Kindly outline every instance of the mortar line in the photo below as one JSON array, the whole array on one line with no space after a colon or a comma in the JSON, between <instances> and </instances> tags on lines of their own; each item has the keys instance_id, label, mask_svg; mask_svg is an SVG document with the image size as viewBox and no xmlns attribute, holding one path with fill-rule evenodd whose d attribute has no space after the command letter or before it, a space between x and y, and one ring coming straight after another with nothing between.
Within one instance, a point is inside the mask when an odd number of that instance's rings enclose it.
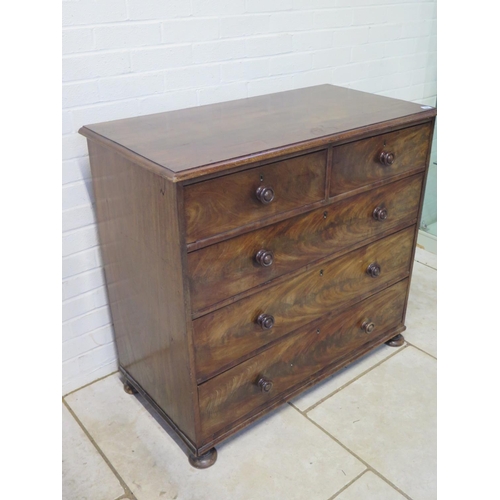
<instances>
[{"instance_id":1,"label":"mortar line","mask_svg":"<svg viewBox=\"0 0 500 500\"><path fill-rule=\"evenodd\" d=\"M90 386L91 385L119 372L119 370L115 370L115 371L86 384L68 393L63 396L63 399L70 395L71 395L80 390Z\"/></svg>"},{"instance_id":2,"label":"mortar line","mask_svg":"<svg viewBox=\"0 0 500 500\"><path fill-rule=\"evenodd\" d=\"M385 358L355 377L344 384L309 407L303 410L303 414L307 413L346 387L350 385L369 372L397 354L405 350L407 346L406 343L402 348L398 349L394 352ZM298 409L298 411L302 412L302 410L300 410L291 402L288 403Z\"/></svg>"},{"instance_id":3,"label":"mortar line","mask_svg":"<svg viewBox=\"0 0 500 500\"><path fill-rule=\"evenodd\" d=\"M362 476L368 472L368 469L365 469L352 480L350 481L343 487L331 496L328 500L332 500L337 497L344 491L349 487L356 481L362 477Z\"/></svg>"},{"instance_id":4,"label":"mortar line","mask_svg":"<svg viewBox=\"0 0 500 500\"><path fill-rule=\"evenodd\" d=\"M128 498L131 500L137 500L135 496L131 490L122 478L118 472L95 441L83 424L69 405L63 398L63 403L70 413L75 420L83 431L86 436L92 444L119 481L120 484L124 490L124 496L118 498Z\"/></svg>"},{"instance_id":5,"label":"mortar line","mask_svg":"<svg viewBox=\"0 0 500 500\"><path fill-rule=\"evenodd\" d=\"M367 462L336 438L308 416L295 407L292 407L297 411L310 422L348 452L352 455L363 464L367 467L367 469L374 473L402 495L408 500L413 500L412 498L399 488L386 478L379 472Z\"/></svg>"},{"instance_id":6,"label":"mortar line","mask_svg":"<svg viewBox=\"0 0 500 500\"><path fill-rule=\"evenodd\" d=\"M429 356L435 360L437 361L437 357L427 352L413 344L409 342L408 341L408 345L416 349Z\"/></svg>"}]
</instances>

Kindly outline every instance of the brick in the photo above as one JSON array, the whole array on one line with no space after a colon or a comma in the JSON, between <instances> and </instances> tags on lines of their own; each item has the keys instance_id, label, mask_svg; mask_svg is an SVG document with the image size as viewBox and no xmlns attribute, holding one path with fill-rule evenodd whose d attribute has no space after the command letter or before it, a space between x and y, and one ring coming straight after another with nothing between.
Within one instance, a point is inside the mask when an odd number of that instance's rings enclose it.
<instances>
[{"instance_id":1,"label":"brick","mask_svg":"<svg viewBox=\"0 0 500 500\"><path fill-rule=\"evenodd\" d=\"M402 32L403 26L400 24L385 24L381 25L368 26L368 42L373 43L392 40L396 40L402 37Z\"/></svg>"},{"instance_id":2,"label":"brick","mask_svg":"<svg viewBox=\"0 0 500 500\"><path fill-rule=\"evenodd\" d=\"M196 63L205 63L222 61L242 58L245 57L246 51L245 40L241 39L235 40L223 40L212 42L199 43L193 44L193 61Z\"/></svg>"},{"instance_id":3,"label":"brick","mask_svg":"<svg viewBox=\"0 0 500 500\"><path fill-rule=\"evenodd\" d=\"M95 224L95 214L92 205L85 205L72 209L68 210L64 210L62 214L62 231L68 231L84 227L90 224Z\"/></svg>"},{"instance_id":4,"label":"brick","mask_svg":"<svg viewBox=\"0 0 500 500\"><path fill-rule=\"evenodd\" d=\"M221 75L221 82L243 81L249 81L269 76L269 70L270 62L269 58L263 58L261 59L250 59L239 61L224 63L220 65Z\"/></svg>"},{"instance_id":5,"label":"brick","mask_svg":"<svg viewBox=\"0 0 500 500\"><path fill-rule=\"evenodd\" d=\"M128 52L119 51L121 52L112 52L85 54L63 57L62 66L63 81L85 80L117 75L130 72L130 61Z\"/></svg>"},{"instance_id":6,"label":"brick","mask_svg":"<svg viewBox=\"0 0 500 500\"><path fill-rule=\"evenodd\" d=\"M153 94L158 93L164 90L164 79L162 73L149 73L145 74L138 74L102 79L99 82L99 92L102 100L116 100Z\"/></svg>"},{"instance_id":7,"label":"brick","mask_svg":"<svg viewBox=\"0 0 500 500\"><path fill-rule=\"evenodd\" d=\"M64 108L67 108L89 104L93 104L99 102L99 91L97 81L89 81L85 82L80 82L63 84L62 89L62 104Z\"/></svg>"},{"instance_id":8,"label":"brick","mask_svg":"<svg viewBox=\"0 0 500 500\"><path fill-rule=\"evenodd\" d=\"M63 396L73 391L98 379L117 371L117 364L116 359L98 368L81 374L78 358L75 358L65 363L76 363L78 370L78 374L70 378L65 378L63 373L63 383L62 392Z\"/></svg>"},{"instance_id":9,"label":"brick","mask_svg":"<svg viewBox=\"0 0 500 500\"><path fill-rule=\"evenodd\" d=\"M72 113L69 111L63 111L62 114L62 133L63 135L68 134L75 132Z\"/></svg>"},{"instance_id":10,"label":"brick","mask_svg":"<svg viewBox=\"0 0 500 500\"><path fill-rule=\"evenodd\" d=\"M67 256L62 259L62 275L63 279L67 278L74 275L97 268L102 266L101 258L99 248L95 247L93 248L87 249L78 253Z\"/></svg>"},{"instance_id":11,"label":"brick","mask_svg":"<svg viewBox=\"0 0 500 500\"><path fill-rule=\"evenodd\" d=\"M307 72L299 73L293 76L293 83L295 88L297 88L332 83L332 75L333 71L330 67L326 69L321 69Z\"/></svg>"},{"instance_id":12,"label":"brick","mask_svg":"<svg viewBox=\"0 0 500 500\"><path fill-rule=\"evenodd\" d=\"M292 78L288 76L283 76L263 79L261 80L250 81L248 84L248 97L254 96L263 95L270 93L291 90L294 88Z\"/></svg>"},{"instance_id":13,"label":"brick","mask_svg":"<svg viewBox=\"0 0 500 500\"><path fill-rule=\"evenodd\" d=\"M197 93L195 89L188 89L190 90L183 91L183 90L165 93L141 98L139 102L140 111L140 115L157 113L196 106L198 103Z\"/></svg>"},{"instance_id":14,"label":"brick","mask_svg":"<svg viewBox=\"0 0 500 500\"><path fill-rule=\"evenodd\" d=\"M98 244L98 234L96 225L90 225L83 228L63 233L62 242L62 253L63 257L69 256L90 248L97 248Z\"/></svg>"},{"instance_id":15,"label":"brick","mask_svg":"<svg viewBox=\"0 0 500 500\"><path fill-rule=\"evenodd\" d=\"M351 63L351 49L348 47L340 47L342 48L337 48L318 51L314 52L313 55L312 65L315 69L319 68L332 67L336 67L345 65Z\"/></svg>"},{"instance_id":16,"label":"brick","mask_svg":"<svg viewBox=\"0 0 500 500\"><path fill-rule=\"evenodd\" d=\"M99 328L111 325L111 318L108 306L107 305L103 307L97 308L84 315L74 318L69 321L63 323L63 342L64 342L88 333Z\"/></svg>"},{"instance_id":17,"label":"brick","mask_svg":"<svg viewBox=\"0 0 500 500\"><path fill-rule=\"evenodd\" d=\"M78 358L79 360L80 371L85 372L97 369L116 360L116 349L114 343L111 343L106 345L96 348L86 353Z\"/></svg>"},{"instance_id":18,"label":"brick","mask_svg":"<svg viewBox=\"0 0 500 500\"><path fill-rule=\"evenodd\" d=\"M390 13L388 7L384 6L372 6L354 9L353 10L352 24L358 26L360 25L377 24L385 23L389 18L393 23L401 20L393 17L393 6L390 7Z\"/></svg>"},{"instance_id":19,"label":"brick","mask_svg":"<svg viewBox=\"0 0 500 500\"><path fill-rule=\"evenodd\" d=\"M333 33L333 40L332 47L350 47L364 44L368 42L369 38L369 34L370 26L362 26L360 27L352 27L348 28L336 29Z\"/></svg>"},{"instance_id":20,"label":"brick","mask_svg":"<svg viewBox=\"0 0 500 500\"><path fill-rule=\"evenodd\" d=\"M191 2L186 0L165 0L161 1L157 0L128 0L129 12L129 20L141 20L152 19L156 20L167 19L174 17L190 16L192 12Z\"/></svg>"},{"instance_id":21,"label":"brick","mask_svg":"<svg viewBox=\"0 0 500 500\"><path fill-rule=\"evenodd\" d=\"M254 37L246 39L246 52L248 57L259 57L283 53L290 52L292 49L292 37L288 34L282 34L278 35L274 35Z\"/></svg>"},{"instance_id":22,"label":"brick","mask_svg":"<svg viewBox=\"0 0 500 500\"><path fill-rule=\"evenodd\" d=\"M105 326L67 340L62 343L62 357L63 361L66 361L81 355L81 354L109 344L113 342L113 330L111 325L107 325Z\"/></svg>"},{"instance_id":23,"label":"brick","mask_svg":"<svg viewBox=\"0 0 500 500\"><path fill-rule=\"evenodd\" d=\"M293 7L293 0L275 0L271 1L267 0L246 0L246 12L259 12L274 11L291 10Z\"/></svg>"},{"instance_id":24,"label":"brick","mask_svg":"<svg viewBox=\"0 0 500 500\"><path fill-rule=\"evenodd\" d=\"M407 55L414 54L416 50L417 43L415 37L410 39L405 39L385 42L385 46L384 50L387 57L394 57Z\"/></svg>"},{"instance_id":25,"label":"brick","mask_svg":"<svg viewBox=\"0 0 500 500\"><path fill-rule=\"evenodd\" d=\"M333 69L332 82L335 82L335 84L344 84L355 81L367 79L369 76L369 62L364 62L362 63L354 63L347 65L338 67Z\"/></svg>"},{"instance_id":26,"label":"brick","mask_svg":"<svg viewBox=\"0 0 500 500\"><path fill-rule=\"evenodd\" d=\"M433 24L434 24L432 20L421 20L414 22L409 22L402 24L401 38L411 38L425 36L430 36L432 33Z\"/></svg>"},{"instance_id":27,"label":"brick","mask_svg":"<svg viewBox=\"0 0 500 500\"><path fill-rule=\"evenodd\" d=\"M171 20L161 23L162 41L165 43L171 43L196 42L213 40L219 38L219 31L220 20L217 18L190 18L186 19L181 19Z\"/></svg>"},{"instance_id":28,"label":"brick","mask_svg":"<svg viewBox=\"0 0 500 500\"><path fill-rule=\"evenodd\" d=\"M62 305L62 321L65 322L88 313L93 310L107 305L107 293L105 287L100 287L87 293L83 293L71 299L64 301Z\"/></svg>"},{"instance_id":29,"label":"brick","mask_svg":"<svg viewBox=\"0 0 500 500\"><path fill-rule=\"evenodd\" d=\"M280 32L301 31L313 29L313 22L314 16L313 12L297 12L292 11L288 12L283 12L271 14L270 19L270 31L276 33Z\"/></svg>"},{"instance_id":30,"label":"brick","mask_svg":"<svg viewBox=\"0 0 500 500\"><path fill-rule=\"evenodd\" d=\"M77 296L81 294L105 285L103 270L100 268L77 275L62 281L62 291L63 301Z\"/></svg>"},{"instance_id":31,"label":"brick","mask_svg":"<svg viewBox=\"0 0 500 500\"><path fill-rule=\"evenodd\" d=\"M294 33L292 36L292 45L293 51L307 51L324 49L333 47L333 31L322 31L319 32Z\"/></svg>"},{"instance_id":32,"label":"brick","mask_svg":"<svg viewBox=\"0 0 500 500\"><path fill-rule=\"evenodd\" d=\"M202 105L239 99L247 97L247 82L238 82L206 88L198 90L199 104Z\"/></svg>"},{"instance_id":33,"label":"brick","mask_svg":"<svg viewBox=\"0 0 500 500\"><path fill-rule=\"evenodd\" d=\"M269 61L270 74L274 76L275 75L288 74L310 70L312 67L312 63L313 55L310 53L295 53L293 54L289 54L272 57Z\"/></svg>"},{"instance_id":34,"label":"brick","mask_svg":"<svg viewBox=\"0 0 500 500\"><path fill-rule=\"evenodd\" d=\"M368 77L370 78L382 76L389 76L394 74L398 72L399 64L398 58L386 58L376 61L372 61L368 63Z\"/></svg>"},{"instance_id":35,"label":"brick","mask_svg":"<svg viewBox=\"0 0 500 500\"><path fill-rule=\"evenodd\" d=\"M300 10L314 9L331 8L333 3L332 0L293 0L292 5L293 9ZM337 0L334 4L337 5ZM348 0L351 2L352 4L352 0Z\"/></svg>"},{"instance_id":36,"label":"brick","mask_svg":"<svg viewBox=\"0 0 500 500\"><path fill-rule=\"evenodd\" d=\"M243 37L268 33L270 29L270 15L239 15L241 16L223 17L220 20L220 34L221 38L233 37Z\"/></svg>"},{"instance_id":37,"label":"brick","mask_svg":"<svg viewBox=\"0 0 500 500\"><path fill-rule=\"evenodd\" d=\"M82 126L96 123L120 119L136 116L139 112L139 103L135 98L134 100L115 102L101 102L101 103L72 111L73 119L76 129Z\"/></svg>"},{"instance_id":38,"label":"brick","mask_svg":"<svg viewBox=\"0 0 500 500\"><path fill-rule=\"evenodd\" d=\"M66 210L74 208L78 206L85 205L93 203L93 193L90 181L83 181L72 184L63 186L62 193L62 204L63 210Z\"/></svg>"},{"instance_id":39,"label":"brick","mask_svg":"<svg viewBox=\"0 0 500 500\"><path fill-rule=\"evenodd\" d=\"M240 14L245 12L245 0L192 0L194 16L222 16L236 14Z\"/></svg>"},{"instance_id":40,"label":"brick","mask_svg":"<svg viewBox=\"0 0 500 500\"><path fill-rule=\"evenodd\" d=\"M156 23L138 24L130 24L115 26L109 26L95 27L94 32L95 43L97 49L107 49L134 48L142 46L155 45L161 43L161 24L157 21Z\"/></svg>"},{"instance_id":41,"label":"brick","mask_svg":"<svg viewBox=\"0 0 500 500\"><path fill-rule=\"evenodd\" d=\"M84 137L76 133L62 136L62 159L64 160L71 159L87 155L87 147L86 142Z\"/></svg>"},{"instance_id":42,"label":"brick","mask_svg":"<svg viewBox=\"0 0 500 500\"><path fill-rule=\"evenodd\" d=\"M351 59L353 63L356 63L380 59L384 58L386 45L383 43L373 43L369 44L358 46L352 48Z\"/></svg>"},{"instance_id":43,"label":"brick","mask_svg":"<svg viewBox=\"0 0 500 500\"><path fill-rule=\"evenodd\" d=\"M94 43L92 29L90 28L72 28L68 29L63 29L62 34L62 54L71 54L90 51L94 49Z\"/></svg>"},{"instance_id":44,"label":"brick","mask_svg":"<svg viewBox=\"0 0 500 500\"><path fill-rule=\"evenodd\" d=\"M167 46L156 48L137 50L131 52L131 62L132 70L137 73L147 71L152 71L184 66L191 64L192 60L192 49L190 45L180 45L178 46Z\"/></svg>"},{"instance_id":45,"label":"brick","mask_svg":"<svg viewBox=\"0 0 500 500\"><path fill-rule=\"evenodd\" d=\"M80 181L90 179L91 177L90 167L88 157L80 157L74 159L63 161L62 166L62 181L63 185Z\"/></svg>"},{"instance_id":46,"label":"brick","mask_svg":"<svg viewBox=\"0 0 500 500\"><path fill-rule=\"evenodd\" d=\"M391 21L396 23L401 22L405 23L408 22L414 22L418 20L422 19L420 13L420 6L415 3L402 3L389 6L390 12L390 17Z\"/></svg>"},{"instance_id":47,"label":"brick","mask_svg":"<svg viewBox=\"0 0 500 500\"><path fill-rule=\"evenodd\" d=\"M217 85L220 81L220 70L219 65L199 65L195 66L167 71L165 74L165 84L167 90L183 90L191 88L197 88Z\"/></svg>"},{"instance_id":48,"label":"brick","mask_svg":"<svg viewBox=\"0 0 500 500\"><path fill-rule=\"evenodd\" d=\"M343 27L347 27L353 24L353 14L351 9L336 9L334 10L322 10L314 14L314 28L319 29L327 29Z\"/></svg>"},{"instance_id":49,"label":"brick","mask_svg":"<svg viewBox=\"0 0 500 500\"><path fill-rule=\"evenodd\" d=\"M79 0L77 1L68 1L62 2L62 14L63 26L67 26L89 24L95 24L109 22L123 21L127 19L127 10L125 0Z\"/></svg>"}]
</instances>

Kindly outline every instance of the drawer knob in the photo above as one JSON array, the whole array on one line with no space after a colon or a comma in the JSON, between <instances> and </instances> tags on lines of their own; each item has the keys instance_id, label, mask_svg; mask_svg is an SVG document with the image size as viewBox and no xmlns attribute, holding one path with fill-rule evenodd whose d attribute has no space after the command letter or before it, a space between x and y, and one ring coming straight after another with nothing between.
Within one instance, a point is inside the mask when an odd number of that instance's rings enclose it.
<instances>
[{"instance_id":1,"label":"drawer knob","mask_svg":"<svg viewBox=\"0 0 500 500\"><path fill-rule=\"evenodd\" d=\"M263 204L267 204L271 203L274 199L275 194L273 188L261 186L257 188L256 193L257 199L263 203Z\"/></svg>"},{"instance_id":2,"label":"drawer knob","mask_svg":"<svg viewBox=\"0 0 500 500\"><path fill-rule=\"evenodd\" d=\"M366 271L370 276L374 278L379 276L381 272L381 269L378 263L375 262L371 264L368 267Z\"/></svg>"},{"instance_id":3,"label":"drawer knob","mask_svg":"<svg viewBox=\"0 0 500 500\"><path fill-rule=\"evenodd\" d=\"M382 151L382 152L379 159L382 164L386 166L389 166L393 164L395 160L395 156L394 153L390 152Z\"/></svg>"},{"instance_id":4,"label":"drawer knob","mask_svg":"<svg viewBox=\"0 0 500 500\"><path fill-rule=\"evenodd\" d=\"M362 325L362 329L368 334L372 333L375 328L375 324L374 323L369 321L365 321Z\"/></svg>"},{"instance_id":5,"label":"drawer knob","mask_svg":"<svg viewBox=\"0 0 500 500\"><path fill-rule=\"evenodd\" d=\"M273 263L273 257L274 257L272 252L267 250L262 249L257 252L257 253L255 257L256 262L262 266L265 267L271 266Z\"/></svg>"},{"instance_id":6,"label":"drawer knob","mask_svg":"<svg viewBox=\"0 0 500 500\"><path fill-rule=\"evenodd\" d=\"M260 314L257 319L257 323L260 325L263 330L267 330L273 328L274 324L275 321L273 316L268 314Z\"/></svg>"},{"instance_id":7,"label":"drawer knob","mask_svg":"<svg viewBox=\"0 0 500 500\"><path fill-rule=\"evenodd\" d=\"M262 392L270 392L273 386L273 385L272 381L264 377L260 377L258 381L258 385L260 388Z\"/></svg>"},{"instance_id":8,"label":"drawer knob","mask_svg":"<svg viewBox=\"0 0 500 500\"><path fill-rule=\"evenodd\" d=\"M378 207L374 209L373 214L373 218L380 221L386 220L388 216L388 212L386 208L380 207Z\"/></svg>"}]
</instances>

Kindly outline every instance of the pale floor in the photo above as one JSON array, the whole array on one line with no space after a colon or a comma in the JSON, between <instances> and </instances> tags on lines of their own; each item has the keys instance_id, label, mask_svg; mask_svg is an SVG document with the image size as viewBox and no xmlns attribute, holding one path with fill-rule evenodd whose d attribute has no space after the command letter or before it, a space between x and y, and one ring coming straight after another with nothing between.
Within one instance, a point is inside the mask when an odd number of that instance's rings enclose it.
<instances>
[{"instance_id":1,"label":"pale floor","mask_svg":"<svg viewBox=\"0 0 500 500\"><path fill-rule=\"evenodd\" d=\"M168 499L189 500L293 500L400 500L404 499L429 500L436 498L436 255L417 249L406 323L405 345L396 349L384 345L220 445L216 465L206 470L193 469L174 439L144 407L138 397L125 394L117 374L110 375L65 397L63 403L63 495L64 500Z\"/></svg>"}]
</instances>

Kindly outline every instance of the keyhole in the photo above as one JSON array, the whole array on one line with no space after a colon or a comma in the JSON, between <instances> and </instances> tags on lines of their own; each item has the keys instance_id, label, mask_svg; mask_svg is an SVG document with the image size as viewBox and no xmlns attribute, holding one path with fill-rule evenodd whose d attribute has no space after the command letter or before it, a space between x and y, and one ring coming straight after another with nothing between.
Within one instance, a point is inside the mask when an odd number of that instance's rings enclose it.
<instances>
[{"instance_id":1,"label":"keyhole","mask_svg":"<svg viewBox=\"0 0 500 500\"><path fill-rule=\"evenodd\" d=\"M260 175L260 181L263 182L264 178L264 176L262 175Z\"/></svg>"},{"instance_id":2,"label":"keyhole","mask_svg":"<svg viewBox=\"0 0 500 500\"><path fill-rule=\"evenodd\" d=\"M326 210L323 214L323 218L326 219L327 217L327 212Z\"/></svg>"},{"instance_id":3,"label":"keyhole","mask_svg":"<svg viewBox=\"0 0 500 500\"><path fill-rule=\"evenodd\" d=\"M317 329L316 332L318 335L320 333L320 329Z\"/></svg>"},{"instance_id":4,"label":"keyhole","mask_svg":"<svg viewBox=\"0 0 500 500\"><path fill-rule=\"evenodd\" d=\"M323 270L320 270L320 273L319 273L322 278L323 275Z\"/></svg>"}]
</instances>

